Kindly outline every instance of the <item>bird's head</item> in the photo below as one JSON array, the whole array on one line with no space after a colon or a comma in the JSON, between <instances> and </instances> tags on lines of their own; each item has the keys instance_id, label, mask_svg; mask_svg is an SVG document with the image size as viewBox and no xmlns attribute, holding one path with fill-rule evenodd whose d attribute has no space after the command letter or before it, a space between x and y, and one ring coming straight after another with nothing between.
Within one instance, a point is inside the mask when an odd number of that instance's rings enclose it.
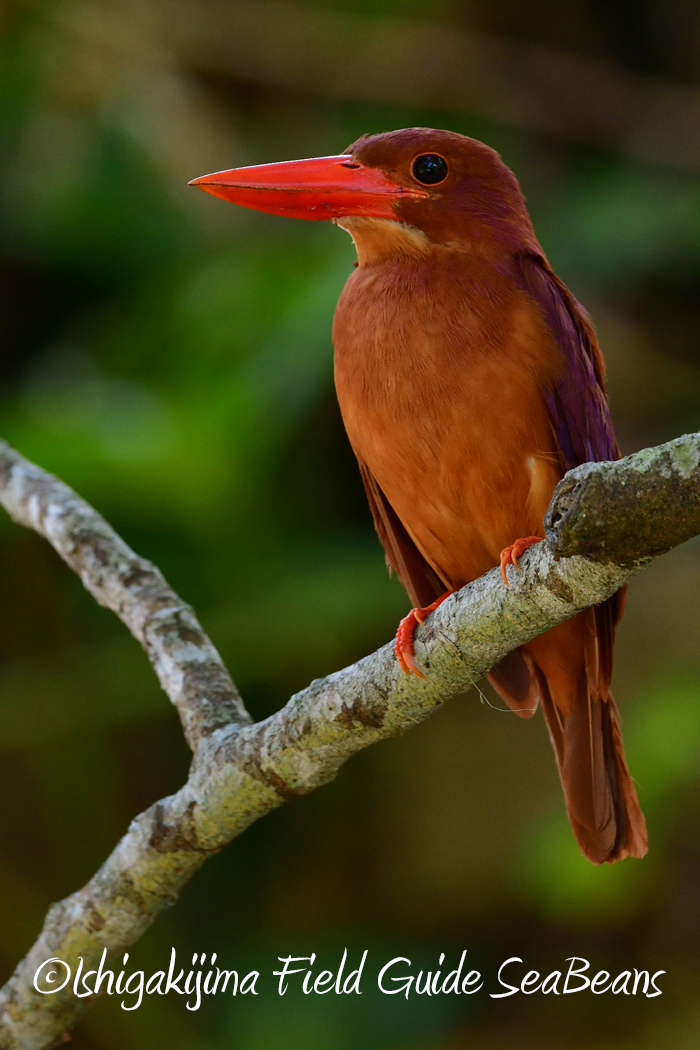
<instances>
[{"instance_id":1,"label":"bird's head","mask_svg":"<svg viewBox=\"0 0 700 1050\"><path fill-rule=\"evenodd\" d=\"M511 247L530 247L535 237L517 180L493 149L474 139L448 131L412 127L388 133L360 137L341 155L239 168L200 177L190 183L218 197L255 210L297 218L334 221L352 234L361 256L401 253L417 254L439 245L457 248L506 244Z\"/></svg>"}]
</instances>

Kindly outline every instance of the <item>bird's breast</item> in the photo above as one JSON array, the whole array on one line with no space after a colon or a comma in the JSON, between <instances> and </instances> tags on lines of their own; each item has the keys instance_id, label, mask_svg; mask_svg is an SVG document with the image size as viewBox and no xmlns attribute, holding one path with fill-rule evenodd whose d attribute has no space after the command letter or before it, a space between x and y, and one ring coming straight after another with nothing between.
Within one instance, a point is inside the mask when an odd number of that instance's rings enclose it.
<instances>
[{"instance_id":1,"label":"bird's breast","mask_svg":"<svg viewBox=\"0 0 700 1050\"><path fill-rule=\"evenodd\" d=\"M423 554L448 584L465 582L494 564L500 549L516 537L539 530L553 488L561 474L541 388L554 377L563 362L534 303L499 271L485 272L448 258L433 266L425 263L360 267L350 276L339 302L334 321L335 381L344 424L357 457L366 464Z\"/></svg>"}]
</instances>

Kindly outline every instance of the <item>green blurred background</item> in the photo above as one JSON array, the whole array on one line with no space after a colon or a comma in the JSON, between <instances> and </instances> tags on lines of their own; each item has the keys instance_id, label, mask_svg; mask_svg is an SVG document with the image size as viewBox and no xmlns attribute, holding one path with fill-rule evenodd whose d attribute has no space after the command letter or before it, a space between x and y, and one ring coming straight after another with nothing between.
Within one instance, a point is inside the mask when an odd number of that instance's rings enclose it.
<instances>
[{"instance_id":1,"label":"green blurred background","mask_svg":"<svg viewBox=\"0 0 700 1050\"><path fill-rule=\"evenodd\" d=\"M399 585L388 578L333 395L330 332L333 307L354 257L350 240L336 228L244 212L186 187L188 179L222 167L339 152L362 132L423 124L469 133L495 146L520 177L541 240L555 268L594 314L607 358L614 418L625 453L699 427L700 231L700 18L693 0L646 3L383 0L334 3L38 0L0 5L0 433L26 455L65 479L100 510L138 552L154 560L200 615L256 717L266 716L311 679L347 664L389 639L408 603ZM470 694L412 733L357 756L329 787L272 814L209 863L133 951L128 965L158 970L170 953L217 952L228 966L265 972L259 998L216 998L191 1015L180 998L150 999L132 1014L105 998L74 1032L80 1050L212 1050L229 1046L247 1050L405 1050L696 1047L700 1036L700 602L700 547L696 542L661 559L633 583L618 646L615 688L623 713L628 755L651 830L649 858L596 870L581 858L571 836L542 719L523 724ZM2 517L0 521L0 977L4 981L37 934L47 906L86 882L137 812L179 787L187 774L188 754L175 717L140 650L113 616L98 608L45 543ZM456 958L463 947L494 988L496 967L511 954L546 974L574 953L613 973L634 966L667 971L659 999L585 995L398 999L370 992L377 965L398 954L433 968L441 950ZM336 965L344 948L370 951L370 978L362 998L275 996L271 978L277 955L318 953L323 964Z\"/></svg>"}]
</instances>

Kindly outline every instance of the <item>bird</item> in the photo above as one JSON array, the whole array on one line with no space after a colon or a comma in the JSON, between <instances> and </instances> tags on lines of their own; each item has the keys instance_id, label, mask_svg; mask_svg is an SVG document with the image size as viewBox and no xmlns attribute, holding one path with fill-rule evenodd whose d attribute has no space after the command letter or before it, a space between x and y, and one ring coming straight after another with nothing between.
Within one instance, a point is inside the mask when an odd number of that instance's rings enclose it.
<instances>
[{"instance_id":1,"label":"bird","mask_svg":"<svg viewBox=\"0 0 700 1050\"><path fill-rule=\"evenodd\" d=\"M413 650L413 631L447 596L499 565L505 586L525 550L544 539L543 520L555 486L569 469L585 462L617 459L620 455L606 395L605 365L591 319L551 266L538 242L519 182L497 152L479 140L451 131L419 127L362 136L339 155L230 169L197 178L190 183L219 198L263 212L302 219L330 220L351 235L358 259L340 295L333 322L335 384L343 422L357 461L379 539L413 606L396 631L395 652L403 671L423 677ZM554 750L570 823L582 854L595 865L647 854L646 824L626 762L618 708L610 690L615 630L624 610L625 589L511 652L490 671L489 682L511 710L527 719L541 706Z\"/></svg>"}]
</instances>

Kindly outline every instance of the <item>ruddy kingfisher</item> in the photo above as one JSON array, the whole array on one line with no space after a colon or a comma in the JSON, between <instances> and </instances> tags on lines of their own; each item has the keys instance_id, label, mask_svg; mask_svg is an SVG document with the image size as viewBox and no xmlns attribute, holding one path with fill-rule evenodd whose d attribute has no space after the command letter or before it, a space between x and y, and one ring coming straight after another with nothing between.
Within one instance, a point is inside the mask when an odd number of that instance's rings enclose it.
<instances>
[{"instance_id":1,"label":"ruddy kingfisher","mask_svg":"<svg viewBox=\"0 0 700 1050\"><path fill-rule=\"evenodd\" d=\"M196 179L191 183L218 197L258 211L304 219L330 220L351 234L358 260L342 291L334 318L335 382L345 428L357 459L376 528L388 560L415 606L397 629L396 656L405 673L423 675L413 655L413 631L448 595L499 564L505 585L524 550L544 538L543 521L554 487L568 469L582 463L620 457L605 390L605 367L593 326L583 308L553 271L537 240L518 181L494 150L474 139L444 130L413 128L361 137L340 155L226 170ZM514 712L527 719L541 704L553 744L571 825L583 854L595 864L646 854L646 826L624 755L618 710L610 690L614 636L626 598L623 590L509 654L489 674L490 683Z\"/></svg>"}]
</instances>

